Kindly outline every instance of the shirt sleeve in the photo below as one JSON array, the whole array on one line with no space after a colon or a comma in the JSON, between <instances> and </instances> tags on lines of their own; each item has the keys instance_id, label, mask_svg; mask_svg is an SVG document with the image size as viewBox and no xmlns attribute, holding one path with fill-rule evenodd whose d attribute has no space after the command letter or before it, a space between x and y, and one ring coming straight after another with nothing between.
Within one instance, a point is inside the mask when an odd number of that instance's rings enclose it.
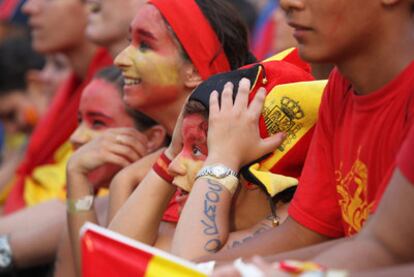
<instances>
[{"instance_id":1,"label":"shirt sleeve","mask_svg":"<svg viewBox=\"0 0 414 277\"><path fill-rule=\"evenodd\" d=\"M414 185L414 130L414 126L411 126L411 128L401 148L397 157L397 166L405 177Z\"/></svg>"},{"instance_id":2,"label":"shirt sleeve","mask_svg":"<svg viewBox=\"0 0 414 277\"><path fill-rule=\"evenodd\" d=\"M329 100L331 88L329 82L324 93L320 108L318 121L315 128L315 131L305 163L303 172L296 192L289 208L289 215L301 225L322 235L335 238L344 236L342 221L341 212L338 202L338 198L335 185L335 178L333 162L333 151L332 147L333 133L332 119L333 113L333 107Z\"/></svg>"}]
</instances>

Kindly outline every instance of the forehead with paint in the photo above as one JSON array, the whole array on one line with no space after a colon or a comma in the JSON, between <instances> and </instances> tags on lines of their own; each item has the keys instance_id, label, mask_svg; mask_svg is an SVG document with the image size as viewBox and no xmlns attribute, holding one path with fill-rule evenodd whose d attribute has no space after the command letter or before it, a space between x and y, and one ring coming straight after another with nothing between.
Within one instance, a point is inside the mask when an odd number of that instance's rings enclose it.
<instances>
[{"instance_id":1,"label":"forehead with paint","mask_svg":"<svg viewBox=\"0 0 414 277\"><path fill-rule=\"evenodd\" d=\"M115 64L122 69L125 81L125 85L124 90L125 94L124 99L131 107L140 108L151 106L158 103L167 103L176 100L178 96L182 93L184 86L181 75L181 68L185 62L180 47L158 9L154 6L150 4L145 4L138 12L136 16L133 20L130 27L130 34L131 44L118 55L115 60Z\"/></svg>"},{"instance_id":2,"label":"forehead with paint","mask_svg":"<svg viewBox=\"0 0 414 277\"><path fill-rule=\"evenodd\" d=\"M122 102L121 93L116 86L101 78L96 78L91 81L82 94L78 115L79 119L79 126L71 137L71 141L78 146L86 143L100 132L108 128L123 127L134 127L134 122L130 115L126 112L126 105Z\"/></svg>"}]
</instances>

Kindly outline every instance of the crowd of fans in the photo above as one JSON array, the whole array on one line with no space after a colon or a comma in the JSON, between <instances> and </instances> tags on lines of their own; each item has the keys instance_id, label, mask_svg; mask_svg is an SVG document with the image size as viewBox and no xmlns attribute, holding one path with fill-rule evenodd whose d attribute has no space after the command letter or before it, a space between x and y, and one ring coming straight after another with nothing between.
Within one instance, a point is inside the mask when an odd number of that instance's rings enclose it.
<instances>
[{"instance_id":1,"label":"crowd of fans","mask_svg":"<svg viewBox=\"0 0 414 277\"><path fill-rule=\"evenodd\" d=\"M358 1L350 0L4 0L0 2L0 276L82 276L82 263L80 229L87 221L196 263L213 265L211 276L412 276L414 272L414 218L410 211L414 198L414 126L414 0Z\"/></svg>"}]
</instances>

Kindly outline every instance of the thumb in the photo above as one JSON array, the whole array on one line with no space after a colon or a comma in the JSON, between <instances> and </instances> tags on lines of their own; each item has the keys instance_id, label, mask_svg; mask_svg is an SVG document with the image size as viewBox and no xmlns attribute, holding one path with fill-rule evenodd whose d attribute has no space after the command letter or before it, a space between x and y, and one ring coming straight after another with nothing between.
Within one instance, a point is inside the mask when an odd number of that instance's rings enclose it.
<instances>
[{"instance_id":1,"label":"thumb","mask_svg":"<svg viewBox=\"0 0 414 277\"><path fill-rule=\"evenodd\" d=\"M280 132L276 134L262 140L261 150L263 151L263 155L275 151L276 148L280 146L286 137L286 134L282 132Z\"/></svg>"}]
</instances>

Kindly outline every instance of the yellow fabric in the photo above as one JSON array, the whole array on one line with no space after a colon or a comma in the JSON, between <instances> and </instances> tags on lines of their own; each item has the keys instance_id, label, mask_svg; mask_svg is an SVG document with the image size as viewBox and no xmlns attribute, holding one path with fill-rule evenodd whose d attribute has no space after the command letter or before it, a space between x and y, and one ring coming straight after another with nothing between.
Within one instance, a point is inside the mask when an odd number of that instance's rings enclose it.
<instances>
[{"instance_id":1,"label":"yellow fabric","mask_svg":"<svg viewBox=\"0 0 414 277\"><path fill-rule=\"evenodd\" d=\"M203 274L195 271L190 268L184 266L174 262L158 256L154 256L150 261L146 270L145 277L159 277L163 276L174 277L207 277Z\"/></svg>"},{"instance_id":2,"label":"yellow fabric","mask_svg":"<svg viewBox=\"0 0 414 277\"><path fill-rule=\"evenodd\" d=\"M276 86L272 90L266 97L262 114L265 120L268 133L272 135L278 132L285 132L287 136L281 146L274 152L270 158L266 159L261 165L261 169L268 170L274 166L316 123L321 99L327 80L317 81L300 82Z\"/></svg>"},{"instance_id":3,"label":"yellow fabric","mask_svg":"<svg viewBox=\"0 0 414 277\"><path fill-rule=\"evenodd\" d=\"M0 191L0 205L3 205L5 202L12 188L15 181L15 177L13 177L11 181Z\"/></svg>"},{"instance_id":4,"label":"yellow fabric","mask_svg":"<svg viewBox=\"0 0 414 277\"><path fill-rule=\"evenodd\" d=\"M32 175L26 178L24 186L24 200L29 207L51 199L59 199L63 201L66 199L66 164L73 151L72 146L68 141L55 152L54 158L55 162L51 164L40 166L33 170Z\"/></svg>"},{"instance_id":5,"label":"yellow fabric","mask_svg":"<svg viewBox=\"0 0 414 277\"><path fill-rule=\"evenodd\" d=\"M26 142L27 140L27 135L19 132L19 133L8 135L6 135L5 142L5 148L6 150L10 150L12 151L20 149Z\"/></svg>"},{"instance_id":6,"label":"yellow fabric","mask_svg":"<svg viewBox=\"0 0 414 277\"><path fill-rule=\"evenodd\" d=\"M279 193L287 189L298 185L298 180L295 178L282 175L276 174L266 171L260 171L260 165L261 164L257 163L250 166L249 169L250 173L254 175L258 181L264 185L269 195L273 197Z\"/></svg>"},{"instance_id":7,"label":"yellow fabric","mask_svg":"<svg viewBox=\"0 0 414 277\"><path fill-rule=\"evenodd\" d=\"M296 49L294 48L289 48L272 56L262 62L276 61L280 61L282 60L290 54Z\"/></svg>"},{"instance_id":8,"label":"yellow fabric","mask_svg":"<svg viewBox=\"0 0 414 277\"><path fill-rule=\"evenodd\" d=\"M297 179L271 173L270 171L278 161L282 159L295 145L316 123L321 99L324 89L326 85L326 81L308 81L281 85L274 87L266 97L262 114L264 118L268 133L272 135L279 132L285 132L287 136L282 144L270 157L263 161L249 167L250 172L267 190L272 197L287 188L297 185Z\"/></svg>"}]
</instances>

